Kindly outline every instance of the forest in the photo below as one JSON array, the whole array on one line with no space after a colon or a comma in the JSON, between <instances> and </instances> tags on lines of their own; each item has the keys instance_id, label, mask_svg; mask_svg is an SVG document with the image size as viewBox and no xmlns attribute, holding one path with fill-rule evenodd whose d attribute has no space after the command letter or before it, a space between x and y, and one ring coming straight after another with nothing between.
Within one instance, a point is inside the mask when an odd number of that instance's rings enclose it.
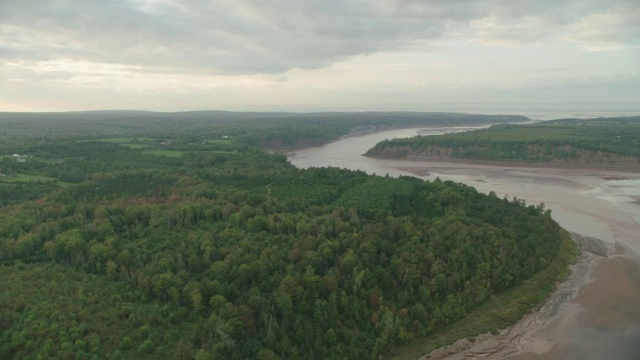
<instances>
[{"instance_id":1,"label":"forest","mask_svg":"<svg viewBox=\"0 0 640 360\"><path fill-rule=\"evenodd\" d=\"M447 181L426 182L412 177L392 178L333 168L296 169L284 156L254 147L264 141L215 123L209 132L196 135L200 122L170 134L126 132L116 120L114 127L96 123L89 132L56 133L55 122L38 135L24 136L18 125L4 135L0 168L0 314L0 359L120 359L137 358L160 359L378 359L401 345L427 336L458 320L495 296L526 282L555 261L562 244L563 232L543 205L482 194L471 187ZM273 125L268 141L277 140L278 130L293 143L307 136L306 122L297 123L295 136ZM237 126L246 130L248 125L239 120Z\"/></svg>"},{"instance_id":2,"label":"forest","mask_svg":"<svg viewBox=\"0 0 640 360\"><path fill-rule=\"evenodd\" d=\"M626 117L621 118L589 119L564 119L531 124L502 124L483 129L467 132L428 137L422 136L409 139L394 139L381 142L367 152L367 156L380 157L421 157L435 159L457 159L566 164L640 168L640 117Z\"/></svg>"},{"instance_id":3,"label":"forest","mask_svg":"<svg viewBox=\"0 0 640 360\"><path fill-rule=\"evenodd\" d=\"M21 144L25 138L43 141L73 138L83 139L92 138L143 137L170 138L177 133L183 137L190 136L195 142L203 137L216 138L223 136L230 136L240 139L243 143L265 148L270 148L318 145L357 133L404 127L429 126L480 125L487 124L527 122L528 117L513 115L486 115L434 112L367 112L285 113L270 112L262 113L211 111L164 113L136 111L95 111L91 112L50 113L0 113L0 124L3 130L0 134L0 154L13 153L12 148Z\"/></svg>"}]
</instances>

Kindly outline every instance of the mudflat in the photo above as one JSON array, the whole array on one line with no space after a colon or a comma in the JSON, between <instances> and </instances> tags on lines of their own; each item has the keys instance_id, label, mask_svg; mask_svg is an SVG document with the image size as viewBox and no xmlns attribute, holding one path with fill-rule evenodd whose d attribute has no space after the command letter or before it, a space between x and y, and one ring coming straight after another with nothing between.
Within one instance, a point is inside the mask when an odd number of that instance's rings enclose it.
<instances>
[{"instance_id":1,"label":"mudflat","mask_svg":"<svg viewBox=\"0 0 640 360\"><path fill-rule=\"evenodd\" d=\"M600 238L608 251L604 252L589 246L573 269L572 275L542 308L526 317L516 325L504 330L497 336L489 334L478 336L473 343L458 348L459 343L449 346L446 352L431 354L430 358L467 359L640 359L640 256L640 173L633 169L610 169L563 166L548 167L505 164L485 164L458 162L367 158L361 155L378 142L387 138L415 136L415 132L405 129L348 138L317 148L307 148L288 155L292 164L302 168L314 166L333 166L365 171L372 174L396 176L409 175L432 181L438 178L467 184L485 193L495 192L498 197L517 197L535 205L543 203L552 211L552 217L564 228L586 238ZM429 134L443 133L439 130Z\"/></svg>"},{"instance_id":2,"label":"mudflat","mask_svg":"<svg viewBox=\"0 0 640 360\"><path fill-rule=\"evenodd\" d=\"M520 360L531 359L609 359L616 360L637 359L640 355L640 264L627 254L619 254L608 258L598 260L594 265L590 281L581 287L575 298L568 302L564 310L555 317L551 323L538 329L533 335L531 343L516 354L503 358Z\"/></svg>"},{"instance_id":3,"label":"mudflat","mask_svg":"<svg viewBox=\"0 0 640 360\"><path fill-rule=\"evenodd\" d=\"M429 359L509 359L518 360L541 359L577 359L598 360L603 359L622 360L640 359L640 256L637 250L640 244L640 231L638 202L638 174L599 169L515 168L476 164L455 164L439 162L421 166L403 164L395 169L409 172L417 176L440 176L454 180L460 179L484 191L498 191L527 199L540 199L548 204L563 227L602 238L611 249L603 254L592 247L582 245L581 261L572 269L573 274L544 307L498 335L485 334L477 338L473 343L463 340L430 354Z\"/></svg>"},{"instance_id":4,"label":"mudflat","mask_svg":"<svg viewBox=\"0 0 640 360\"><path fill-rule=\"evenodd\" d=\"M501 331L499 335L484 334L477 337L473 343L464 339L446 347L438 349L427 356L431 360L490 359L529 360L581 359L596 360L603 359L626 360L636 359L640 353L640 264L629 251L617 245L610 255L589 249L589 244L597 241L573 233L582 249L578 262L572 266L572 274L558 289L541 309L529 315L516 324Z\"/></svg>"}]
</instances>

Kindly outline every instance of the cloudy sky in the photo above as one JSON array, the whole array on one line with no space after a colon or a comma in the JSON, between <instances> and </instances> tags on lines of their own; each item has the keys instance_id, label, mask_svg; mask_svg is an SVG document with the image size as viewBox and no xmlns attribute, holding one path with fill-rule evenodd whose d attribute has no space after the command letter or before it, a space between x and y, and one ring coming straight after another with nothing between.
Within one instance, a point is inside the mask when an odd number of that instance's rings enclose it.
<instances>
[{"instance_id":1,"label":"cloudy sky","mask_svg":"<svg viewBox=\"0 0 640 360\"><path fill-rule=\"evenodd\" d=\"M233 110L445 110L458 104L547 104L568 103L601 104L614 102L633 107L640 103L640 0L189 0L0 0L0 111L56 111L102 109L132 109L170 111L214 109Z\"/></svg>"}]
</instances>

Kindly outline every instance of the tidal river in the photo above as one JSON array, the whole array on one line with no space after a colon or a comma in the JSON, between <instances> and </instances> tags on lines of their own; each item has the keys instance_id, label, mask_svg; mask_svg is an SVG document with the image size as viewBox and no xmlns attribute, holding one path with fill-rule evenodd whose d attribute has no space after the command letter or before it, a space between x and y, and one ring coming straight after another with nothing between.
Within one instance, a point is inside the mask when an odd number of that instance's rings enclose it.
<instances>
[{"instance_id":1,"label":"tidal river","mask_svg":"<svg viewBox=\"0 0 640 360\"><path fill-rule=\"evenodd\" d=\"M640 173L593 169L531 168L428 161L373 159L361 155L381 140L422 135L436 135L470 128L445 128L402 129L350 137L319 147L302 149L286 154L293 165L302 168L330 166L364 171L371 174L397 176L414 176L427 180L442 179L467 184L485 193L493 191L500 197L516 197L535 205L542 203L552 211L552 217L569 231L603 240L610 250L608 257L591 255L574 269L573 283L552 310L530 316L511 329L503 330L501 334L470 345L461 345L459 351L444 353L439 358L457 359L472 358L503 359L640 359L640 251Z\"/></svg>"}]
</instances>

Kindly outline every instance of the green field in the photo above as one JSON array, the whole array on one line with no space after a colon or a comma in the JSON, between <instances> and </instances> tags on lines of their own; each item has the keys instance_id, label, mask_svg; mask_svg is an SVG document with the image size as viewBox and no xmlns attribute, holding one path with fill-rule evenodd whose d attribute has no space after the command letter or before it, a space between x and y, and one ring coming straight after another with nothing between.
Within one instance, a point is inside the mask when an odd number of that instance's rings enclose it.
<instances>
[{"instance_id":1,"label":"green field","mask_svg":"<svg viewBox=\"0 0 640 360\"><path fill-rule=\"evenodd\" d=\"M85 140L78 140L81 142L86 142L95 141L112 143L117 144L133 149L143 149L151 147L155 147L159 146L162 140L152 138L144 137L138 137L134 138L130 137L119 137L115 138L104 138Z\"/></svg>"},{"instance_id":2,"label":"green field","mask_svg":"<svg viewBox=\"0 0 640 360\"><path fill-rule=\"evenodd\" d=\"M62 187L66 187L73 184L68 182L60 181L57 178L53 177L37 175L23 174L17 174L13 175L8 175L0 177L0 183L26 183L24 182L33 183L39 182L44 183L54 183L58 186Z\"/></svg>"},{"instance_id":3,"label":"green field","mask_svg":"<svg viewBox=\"0 0 640 360\"><path fill-rule=\"evenodd\" d=\"M225 144L225 145L230 143L232 139L231 138L225 139L217 138L219 139L211 139L206 141L206 143L211 144Z\"/></svg>"},{"instance_id":4,"label":"green field","mask_svg":"<svg viewBox=\"0 0 640 360\"><path fill-rule=\"evenodd\" d=\"M39 182L37 181L44 182L57 182L58 180L57 178L44 176L24 174L16 174L14 175L9 175L0 177L0 181L5 182Z\"/></svg>"},{"instance_id":5,"label":"green field","mask_svg":"<svg viewBox=\"0 0 640 360\"><path fill-rule=\"evenodd\" d=\"M63 163L68 160L70 159L68 158L35 158L34 160L42 162L49 164L58 164Z\"/></svg>"},{"instance_id":6,"label":"green field","mask_svg":"<svg viewBox=\"0 0 640 360\"><path fill-rule=\"evenodd\" d=\"M80 140L81 141L97 141L117 143L121 144L136 143L144 142L155 143L160 142L160 140L152 138L138 137L134 138L128 137L119 137L117 138L102 138L98 139Z\"/></svg>"},{"instance_id":7,"label":"green field","mask_svg":"<svg viewBox=\"0 0 640 360\"><path fill-rule=\"evenodd\" d=\"M152 145L141 144L136 144L126 143L120 145L125 146L132 149L142 149L150 147Z\"/></svg>"},{"instance_id":8,"label":"green field","mask_svg":"<svg viewBox=\"0 0 640 360\"><path fill-rule=\"evenodd\" d=\"M149 155L164 156L174 158L180 158L183 154L187 153L187 151L177 150L168 150L155 149L151 150L145 150L144 153Z\"/></svg>"}]
</instances>

